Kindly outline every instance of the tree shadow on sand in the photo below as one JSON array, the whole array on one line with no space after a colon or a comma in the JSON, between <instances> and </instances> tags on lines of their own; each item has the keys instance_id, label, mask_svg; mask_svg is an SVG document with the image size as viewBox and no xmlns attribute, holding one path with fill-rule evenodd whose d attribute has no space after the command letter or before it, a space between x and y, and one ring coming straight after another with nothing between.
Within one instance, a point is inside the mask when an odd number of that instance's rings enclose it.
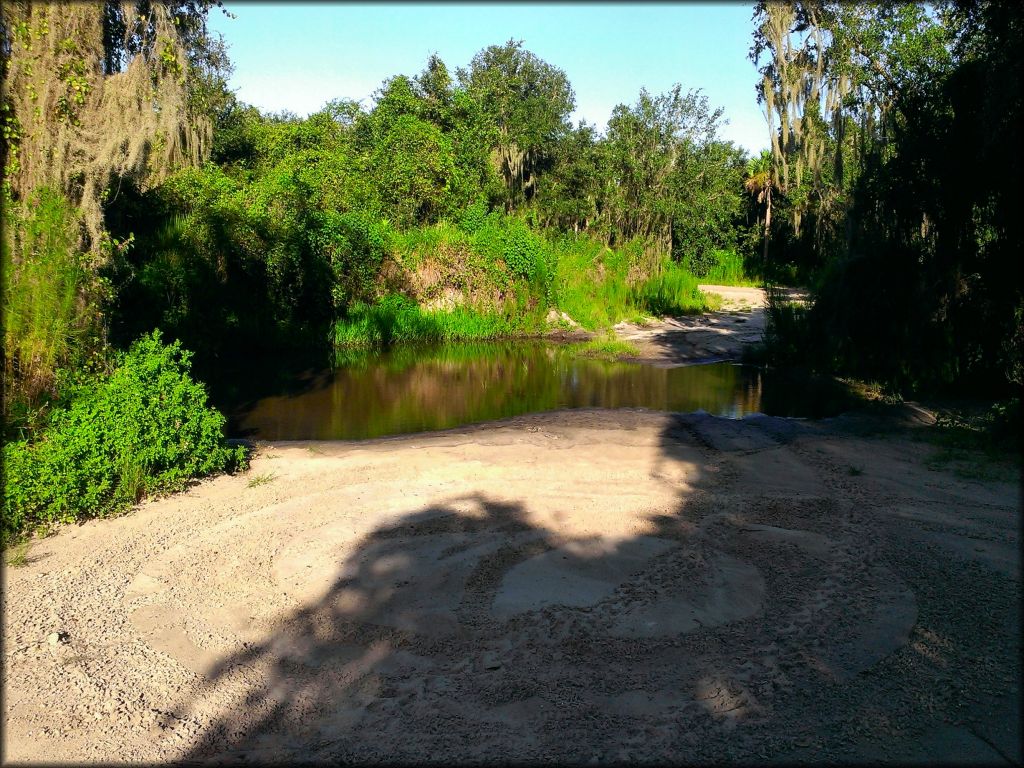
<instances>
[{"instance_id":1,"label":"tree shadow on sand","mask_svg":"<svg viewBox=\"0 0 1024 768\"><path fill-rule=\"evenodd\" d=\"M698 471L674 508L646 517L650 524L632 536L570 538L535 523L526 506L477 494L420 509L367 535L339 559L337 575L318 599L278 620L273 633L208 667L199 695L172 707L162 722L168 730L190 722L197 730L186 759L191 762L246 763L346 761L365 762L732 762L863 757L880 734L896 745L907 712L923 712L925 703L900 699L900 685L945 664L908 648L918 615L914 592L884 564L883 542L864 541L865 515L826 486L797 498L781 492L744 493L744 474L785 472L789 446L808 431L794 422L764 417L726 423L705 415L670 416L661 434L661 462L700 459ZM947 734L953 753L976 748Z\"/></svg>"}]
</instances>

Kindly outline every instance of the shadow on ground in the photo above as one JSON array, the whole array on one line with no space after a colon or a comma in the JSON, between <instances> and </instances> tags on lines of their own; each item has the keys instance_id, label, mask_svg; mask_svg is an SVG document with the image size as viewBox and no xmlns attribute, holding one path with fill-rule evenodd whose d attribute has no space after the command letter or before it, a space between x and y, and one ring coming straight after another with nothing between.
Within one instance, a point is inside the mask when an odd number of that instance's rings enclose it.
<instances>
[{"instance_id":1,"label":"shadow on ground","mask_svg":"<svg viewBox=\"0 0 1024 768\"><path fill-rule=\"evenodd\" d=\"M675 507L650 514L633 535L572 537L538 523L526 505L474 494L416 511L368 535L338 558L336 577L319 599L279 619L273 633L207 668L204 694L171 707L163 722L202 721L187 760L241 763L316 761L397 762L757 762L1019 760L1007 720L1020 710L1008 684L985 699L988 669L1019 680L1019 625L1010 606L1020 586L907 545L897 528L879 522L879 498L826 465L806 445L817 429L793 421L760 417L728 422L699 414L671 418L661 434L662 462L703 458ZM293 565L292 578L303 579L301 563ZM600 488L589 503L601 505Z\"/></svg>"}]
</instances>

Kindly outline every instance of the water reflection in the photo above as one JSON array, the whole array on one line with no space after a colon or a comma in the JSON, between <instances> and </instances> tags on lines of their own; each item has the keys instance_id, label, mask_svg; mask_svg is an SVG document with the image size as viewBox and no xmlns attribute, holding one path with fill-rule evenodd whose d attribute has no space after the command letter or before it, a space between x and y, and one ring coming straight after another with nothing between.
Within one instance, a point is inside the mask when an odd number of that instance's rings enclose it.
<instances>
[{"instance_id":1,"label":"water reflection","mask_svg":"<svg viewBox=\"0 0 1024 768\"><path fill-rule=\"evenodd\" d=\"M581 357L573 346L523 341L398 348L382 354L350 356L338 369L307 377L300 390L293 386L240 408L230 422L233 434L264 439L359 439L448 428L521 414L565 408L601 407L605 408L634 407L685 412L699 410L736 419L757 411L789 415L821 416L831 408L802 391L799 397L765 397L771 378L758 369L721 363L667 369Z\"/></svg>"}]
</instances>

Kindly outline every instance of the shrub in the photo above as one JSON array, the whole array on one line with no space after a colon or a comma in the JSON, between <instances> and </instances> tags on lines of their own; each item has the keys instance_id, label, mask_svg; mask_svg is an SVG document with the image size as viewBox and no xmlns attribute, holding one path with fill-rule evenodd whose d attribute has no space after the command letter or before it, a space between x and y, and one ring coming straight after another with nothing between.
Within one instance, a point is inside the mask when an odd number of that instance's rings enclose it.
<instances>
[{"instance_id":1,"label":"shrub","mask_svg":"<svg viewBox=\"0 0 1024 768\"><path fill-rule=\"evenodd\" d=\"M181 489L189 479L229 469L244 461L244 449L226 447L223 437L224 416L208 406L205 389L189 377L191 355L177 343L162 345L159 330L136 341L127 352L118 355L110 376L79 382L63 408L55 409L38 440L11 442L4 446L5 481L3 503L3 533L6 538L30 526L114 513L138 501L142 495Z\"/></svg>"},{"instance_id":2,"label":"shrub","mask_svg":"<svg viewBox=\"0 0 1024 768\"><path fill-rule=\"evenodd\" d=\"M389 223L370 214L354 211L341 214L330 211L315 216L317 226L309 236L313 247L327 257L333 274L332 295L336 309L345 307L348 303L364 299L372 294L383 260L392 250L394 234Z\"/></svg>"},{"instance_id":3,"label":"shrub","mask_svg":"<svg viewBox=\"0 0 1024 768\"><path fill-rule=\"evenodd\" d=\"M553 276L547 244L542 237L533 231L524 220L504 216L499 213L491 213L473 235L474 249L496 268L501 263L505 263L506 281L521 279L535 284L547 294Z\"/></svg>"},{"instance_id":4,"label":"shrub","mask_svg":"<svg viewBox=\"0 0 1024 768\"><path fill-rule=\"evenodd\" d=\"M478 199L467 207L462 214L458 225L468 234L473 234L479 230L485 223L488 215L488 206L486 200L482 199Z\"/></svg>"}]
</instances>

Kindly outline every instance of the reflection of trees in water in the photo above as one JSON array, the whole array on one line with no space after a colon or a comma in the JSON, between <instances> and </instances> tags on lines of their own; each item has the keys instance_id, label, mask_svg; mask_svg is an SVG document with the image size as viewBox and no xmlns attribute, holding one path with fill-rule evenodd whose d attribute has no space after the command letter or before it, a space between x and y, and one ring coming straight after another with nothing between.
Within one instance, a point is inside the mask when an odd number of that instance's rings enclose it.
<instances>
[{"instance_id":1,"label":"reflection of trees in water","mask_svg":"<svg viewBox=\"0 0 1024 768\"><path fill-rule=\"evenodd\" d=\"M296 396L266 398L247 415L245 425L258 427L262 437L270 439L321 438L365 438L403 432L440 429L531 412L580 407L641 407L672 411L706 410L711 413L735 416L759 410L760 388L746 386L750 374L731 364L663 368L580 357L571 347L520 342L452 345L436 348L401 347L373 358L363 355L337 371L327 384Z\"/></svg>"}]
</instances>

